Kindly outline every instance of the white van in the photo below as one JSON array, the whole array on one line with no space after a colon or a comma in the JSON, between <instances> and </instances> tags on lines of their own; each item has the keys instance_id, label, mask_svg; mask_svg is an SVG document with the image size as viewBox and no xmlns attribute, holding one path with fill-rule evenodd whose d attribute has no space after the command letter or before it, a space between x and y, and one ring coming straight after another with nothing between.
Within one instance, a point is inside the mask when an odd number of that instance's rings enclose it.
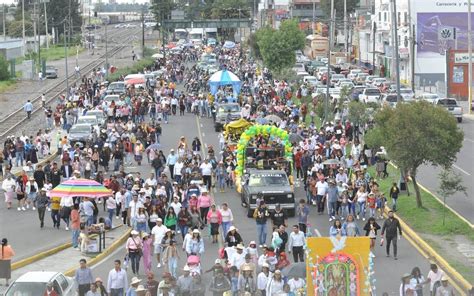
<instances>
[{"instance_id":1,"label":"white van","mask_svg":"<svg viewBox=\"0 0 474 296\"><path fill-rule=\"evenodd\" d=\"M194 28L189 31L188 37L191 42L196 45L201 45L204 37L204 29L200 28Z\"/></svg>"}]
</instances>

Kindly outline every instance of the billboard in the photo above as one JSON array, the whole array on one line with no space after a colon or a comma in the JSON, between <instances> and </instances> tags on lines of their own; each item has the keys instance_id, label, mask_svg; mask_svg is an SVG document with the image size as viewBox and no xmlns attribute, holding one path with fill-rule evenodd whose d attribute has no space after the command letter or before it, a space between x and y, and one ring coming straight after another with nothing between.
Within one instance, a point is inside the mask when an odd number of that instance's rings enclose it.
<instances>
[{"instance_id":1,"label":"billboard","mask_svg":"<svg viewBox=\"0 0 474 296\"><path fill-rule=\"evenodd\" d=\"M433 84L438 81L445 81L446 53L446 49L467 49L468 40L467 35L468 27L467 22L468 0L420 0L416 1L410 0L411 2L411 21L415 28L416 39L415 74L422 85ZM474 29L474 14L471 21ZM454 39L452 34L456 34Z\"/></svg>"}]
</instances>

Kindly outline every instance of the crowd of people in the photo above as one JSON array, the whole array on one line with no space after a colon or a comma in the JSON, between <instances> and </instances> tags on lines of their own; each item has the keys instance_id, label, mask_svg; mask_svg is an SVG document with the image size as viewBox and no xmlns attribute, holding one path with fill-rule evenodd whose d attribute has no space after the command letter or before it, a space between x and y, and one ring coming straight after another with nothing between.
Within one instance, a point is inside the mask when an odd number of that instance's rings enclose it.
<instances>
[{"instance_id":1,"label":"crowd of people","mask_svg":"<svg viewBox=\"0 0 474 296\"><path fill-rule=\"evenodd\" d=\"M202 53L200 49L187 48L178 54L170 54L142 72L149 73L161 69L164 75L156 79L148 79L143 88L128 88L116 103L103 101L107 85L93 72L87 75L64 96L59 98L54 110L45 106L46 130L33 137L24 136L7 138L3 152L4 191L7 208L11 208L16 197L18 211L37 210L41 230L45 225L45 213L50 211L53 227L70 229L73 247L87 253L89 235L98 224L108 230L121 222L132 229L125 246L127 255L124 260L116 260L105 282L100 278L94 278L85 260L81 261L75 276L80 296L113 295L235 295L306 295L306 283L303 277L285 275L285 268L290 267L290 253L295 263L305 261L305 237L313 235L308 223L310 215L325 215L333 224L328 231L330 236L368 236L371 240L371 256L375 257L377 239L386 244L386 256L397 260L397 241L402 234L400 223L393 215L400 190L395 183L389 193L392 209L384 221L383 211L388 199L380 189L375 177L369 174L368 166L377 166L377 178L387 177L384 147L370 148L362 144L359 131L365 127L354 126L347 118L346 110L336 110L335 120L316 128L312 106L299 103L299 99L311 91L309 84L298 85L282 81L274 81L269 70L260 69L238 49L227 49L217 46L212 50L221 66L234 72L243 82L241 94L237 100L242 107L242 118L260 123L268 123L265 118L271 114L281 119L271 123L289 132L293 147L293 165L287 173L294 174L294 185L304 187L306 197L298 201L296 212L297 224L289 226L287 214L277 203L274 211L269 211L264 201L260 199L254 215L259 235L256 241L239 232L238 224L228 203L217 204L212 189L217 187L221 193L234 187L235 179L236 157L224 135L219 135L220 147L203 146L198 137L191 140L183 136L169 152L160 149L160 136L173 128L172 118L191 113L212 119L218 103L231 96L231 89L221 88L215 96L208 95L208 72L194 64ZM64 181L73 178L89 178L104 184L114 194L102 199L49 197L48 192ZM92 140L80 145L70 140L67 133L81 115L89 110L103 110L107 120ZM418 269L403 278L400 295L422 295L422 284L430 283L430 291L450 291L442 275L433 266L425 281ZM201 262L208 243L216 244L221 241L224 245L215 256L214 265L209 269ZM36 154L49 155L53 136L56 137L59 159L40 165ZM128 172L126 167L133 163L152 170L146 177L137 172ZM17 178L11 172L13 167L24 166ZM153 271L154 265L163 272L157 280ZM208 284L203 279L209 272L212 276ZM272 139L276 146L281 145L280 139ZM180 258L185 258L185 265L179 266ZM271 229L271 238L267 236L267 228ZM359 228L358 220L363 221L363 227ZM128 280L130 271L134 277Z\"/></svg>"}]
</instances>

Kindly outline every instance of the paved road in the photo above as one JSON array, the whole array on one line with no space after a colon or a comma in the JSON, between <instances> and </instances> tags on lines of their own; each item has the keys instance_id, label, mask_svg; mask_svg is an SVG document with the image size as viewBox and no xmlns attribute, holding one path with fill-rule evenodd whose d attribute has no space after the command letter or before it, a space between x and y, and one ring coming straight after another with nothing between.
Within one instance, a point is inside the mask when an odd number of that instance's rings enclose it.
<instances>
[{"instance_id":1,"label":"paved road","mask_svg":"<svg viewBox=\"0 0 474 296\"><path fill-rule=\"evenodd\" d=\"M461 193L456 194L450 198L447 199L447 204L469 221L474 224L474 200L471 198L474 193L474 129L474 119L466 118L466 116L460 126L464 132L464 139L463 146L458 155L457 161L453 166L453 170L461 175L463 181L463 185L467 187L467 196ZM418 178L420 183L429 189L432 193L436 194L439 182L438 177L441 168L435 168L431 166L425 166L420 169Z\"/></svg>"},{"instance_id":2,"label":"paved road","mask_svg":"<svg viewBox=\"0 0 474 296\"><path fill-rule=\"evenodd\" d=\"M375 269L375 273L377 280L377 290L380 295L385 290L392 295L399 295L400 276L405 272L410 272L414 266L419 266L426 275L428 268L428 261L423 257L403 238L399 242L399 260L395 261L391 258L386 258L382 247L378 246L375 253L377 254ZM179 118L179 121L173 119L172 123L173 129L173 134L165 131L162 142L164 151L174 148L180 136L184 135L188 140L198 135L199 128L204 143L218 147L217 134L214 132L211 119L203 118L197 122L194 116L188 114L183 118ZM247 243L251 240L257 240L256 229L254 220L246 217L246 213L240 204L240 199L237 193L233 190L229 189L226 193L214 193L215 199L217 204L224 202L228 203L233 211L235 219L235 225L243 236L244 241ZM99 276L106 278L109 270L112 268L114 259L123 259L125 255L124 247L120 249L100 263L94 269L94 276ZM205 237L205 246L206 250L202 260L204 269L209 269L217 257L217 254L219 245L211 243L210 237ZM330 224L326 216L316 216L313 207L310 222L310 223L320 231L323 236L327 236ZM296 189L296 197L304 197L304 190L300 187ZM162 275L163 269L156 269L156 259L153 264L153 268L156 275ZM296 223L295 218L289 218L289 226ZM179 267L183 267L185 258L181 258ZM208 283L211 276L207 275L203 279ZM269 233L267 243L270 243L270 235ZM182 243L180 238L177 243Z\"/></svg>"}]
</instances>

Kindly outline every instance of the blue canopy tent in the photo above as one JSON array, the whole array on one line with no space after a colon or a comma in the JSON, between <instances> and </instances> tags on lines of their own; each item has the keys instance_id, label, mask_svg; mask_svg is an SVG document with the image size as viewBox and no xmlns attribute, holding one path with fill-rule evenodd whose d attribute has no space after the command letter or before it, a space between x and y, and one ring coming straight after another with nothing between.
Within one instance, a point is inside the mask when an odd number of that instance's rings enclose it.
<instances>
[{"instance_id":1,"label":"blue canopy tent","mask_svg":"<svg viewBox=\"0 0 474 296\"><path fill-rule=\"evenodd\" d=\"M208 83L210 87L210 91L213 96L217 93L219 87L222 86L231 85L233 89L234 96L237 97L237 96L240 92L241 86L241 82L239 78L233 73L229 71L225 70L221 70L223 71L218 71L216 72L209 78Z\"/></svg>"}]
</instances>

